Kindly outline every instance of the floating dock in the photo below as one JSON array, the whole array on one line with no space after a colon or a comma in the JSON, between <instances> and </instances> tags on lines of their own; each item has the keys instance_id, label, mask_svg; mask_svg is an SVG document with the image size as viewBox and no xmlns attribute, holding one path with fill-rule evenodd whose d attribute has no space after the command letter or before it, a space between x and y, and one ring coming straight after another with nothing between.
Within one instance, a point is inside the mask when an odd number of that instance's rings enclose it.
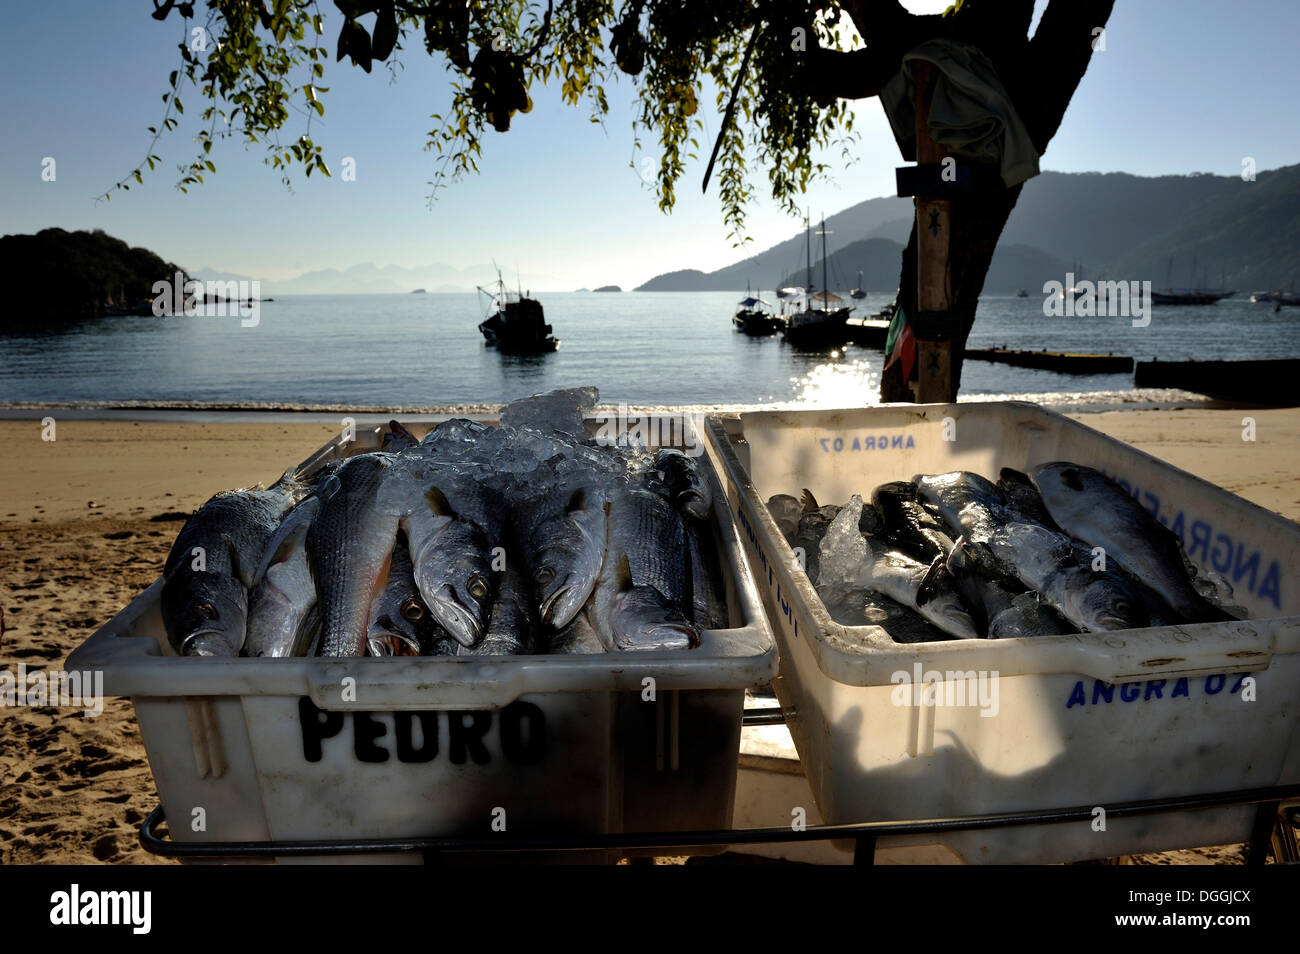
<instances>
[{"instance_id":1,"label":"floating dock","mask_svg":"<svg viewBox=\"0 0 1300 954\"><path fill-rule=\"evenodd\" d=\"M886 343L890 322L885 320L876 320L865 318L851 318L846 321L849 339L858 346L883 349Z\"/></svg>"},{"instance_id":2,"label":"floating dock","mask_svg":"<svg viewBox=\"0 0 1300 954\"><path fill-rule=\"evenodd\" d=\"M1136 367L1134 383L1136 387L1177 388L1227 400L1282 406L1300 406L1300 359L1201 361L1161 361L1139 362Z\"/></svg>"},{"instance_id":3,"label":"floating dock","mask_svg":"<svg viewBox=\"0 0 1300 954\"><path fill-rule=\"evenodd\" d=\"M1134 369L1134 358L1124 355L1051 352L1045 350L1033 351L1000 348L984 349L969 349L965 350L965 359L993 362L1070 374L1131 373Z\"/></svg>"}]
</instances>

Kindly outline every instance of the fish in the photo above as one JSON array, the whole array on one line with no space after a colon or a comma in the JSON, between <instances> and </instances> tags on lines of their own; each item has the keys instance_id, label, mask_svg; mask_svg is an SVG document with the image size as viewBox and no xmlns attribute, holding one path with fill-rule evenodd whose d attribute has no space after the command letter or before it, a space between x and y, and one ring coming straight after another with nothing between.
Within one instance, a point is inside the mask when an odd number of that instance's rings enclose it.
<instances>
[{"instance_id":1,"label":"fish","mask_svg":"<svg viewBox=\"0 0 1300 954\"><path fill-rule=\"evenodd\" d=\"M404 454L398 461L388 492L391 507L399 514L399 524L407 537L417 588L438 623L462 646L473 647L483 637L497 580L493 565L500 541L503 504L498 495L472 473L448 463L418 455L408 457Z\"/></svg>"},{"instance_id":2,"label":"fish","mask_svg":"<svg viewBox=\"0 0 1300 954\"><path fill-rule=\"evenodd\" d=\"M220 492L208 500L185 523L172 546L164 566L161 612L170 647L181 656L235 656L240 652L247 635L248 595L268 544L288 512L312 491L310 487L287 473L269 488Z\"/></svg>"},{"instance_id":3,"label":"fish","mask_svg":"<svg viewBox=\"0 0 1300 954\"><path fill-rule=\"evenodd\" d=\"M270 540L249 597L247 633L240 655L252 657L292 657L306 654L319 629L320 619L316 584L306 546L307 535L320 507L320 498L310 496L289 513Z\"/></svg>"},{"instance_id":4,"label":"fish","mask_svg":"<svg viewBox=\"0 0 1300 954\"><path fill-rule=\"evenodd\" d=\"M1178 538L1151 516L1139 502L1108 477L1093 468L1067 462L1052 462L1032 468L1029 473L1053 519L1072 537L1094 547L1100 547L1113 560L1157 594L1185 622L1223 621L1234 618L1201 596L1186 571Z\"/></svg>"},{"instance_id":5,"label":"fish","mask_svg":"<svg viewBox=\"0 0 1300 954\"><path fill-rule=\"evenodd\" d=\"M381 451L396 453L419 445L419 440L404 426L395 420L390 420L388 433L384 436L381 446Z\"/></svg>"},{"instance_id":6,"label":"fish","mask_svg":"<svg viewBox=\"0 0 1300 954\"><path fill-rule=\"evenodd\" d=\"M503 572L499 590L492 608L484 638L474 648L458 647L457 655L513 655L535 652L538 627L532 595L529 591L527 578L521 567L516 566L514 561L507 559L506 568Z\"/></svg>"},{"instance_id":7,"label":"fish","mask_svg":"<svg viewBox=\"0 0 1300 954\"><path fill-rule=\"evenodd\" d=\"M665 448L658 451L654 459L654 466L665 475L671 501L682 513L697 520L705 520L709 518L712 508L712 495L703 471L699 467L697 460L676 449Z\"/></svg>"},{"instance_id":8,"label":"fish","mask_svg":"<svg viewBox=\"0 0 1300 954\"><path fill-rule=\"evenodd\" d=\"M895 643L910 644L956 639L930 623L914 610L884 595L862 587L850 587L826 585L817 590L833 619L845 626L877 626L884 630Z\"/></svg>"},{"instance_id":9,"label":"fish","mask_svg":"<svg viewBox=\"0 0 1300 954\"><path fill-rule=\"evenodd\" d=\"M854 495L828 528L822 546L822 575L818 585L865 588L888 597L910 608L946 633L959 638L979 638L974 622L957 593L954 579L941 559L927 565L901 552L888 540L861 534L858 528L863 503L860 496Z\"/></svg>"},{"instance_id":10,"label":"fish","mask_svg":"<svg viewBox=\"0 0 1300 954\"><path fill-rule=\"evenodd\" d=\"M688 581L682 556L686 549L685 531L680 517L664 497L635 480L616 489L611 497L605 562L589 605L590 621L606 646L626 650L695 648L700 642L698 630L685 615Z\"/></svg>"},{"instance_id":11,"label":"fish","mask_svg":"<svg viewBox=\"0 0 1300 954\"><path fill-rule=\"evenodd\" d=\"M688 521L685 527L690 574L690 620L699 627L707 629L726 628L729 618L724 578L710 527L702 522Z\"/></svg>"},{"instance_id":12,"label":"fish","mask_svg":"<svg viewBox=\"0 0 1300 954\"><path fill-rule=\"evenodd\" d=\"M383 589L373 602L367 632L367 645L371 656L440 655L452 653L456 645L447 632L440 627L422 598L415 582L413 565L409 553L409 546L403 534L398 532L391 552L388 579Z\"/></svg>"},{"instance_id":13,"label":"fish","mask_svg":"<svg viewBox=\"0 0 1300 954\"><path fill-rule=\"evenodd\" d=\"M365 655L372 604L387 582L399 518L380 492L394 457L390 454L370 453L353 456L318 485L319 511L307 535L306 544L318 589L321 607L321 638L317 655L351 657Z\"/></svg>"},{"instance_id":14,"label":"fish","mask_svg":"<svg viewBox=\"0 0 1300 954\"><path fill-rule=\"evenodd\" d=\"M911 482L916 486L918 499L933 506L954 536L964 535L976 542L985 542L995 530L1009 520L1005 499L995 484L978 474L963 471L936 475L916 475Z\"/></svg>"},{"instance_id":15,"label":"fish","mask_svg":"<svg viewBox=\"0 0 1300 954\"><path fill-rule=\"evenodd\" d=\"M793 541L798 529L799 520L802 514L802 508L798 499L788 494L777 494L769 499L767 505L770 512L779 529L788 542L793 546Z\"/></svg>"},{"instance_id":16,"label":"fish","mask_svg":"<svg viewBox=\"0 0 1300 954\"><path fill-rule=\"evenodd\" d=\"M928 563L937 558L947 558L954 545L942 524L916 501L917 489L911 482L898 481L881 485L874 490L871 497L871 505L879 515L878 523L883 524L883 530L867 531L879 536L888 536L905 552L919 560Z\"/></svg>"},{"instance_id":17,"label":"fish","mask_svg":"<svg viewBox=\"0 0 1300 954\"><path fill-rule=\"evenodd\" d=\"M956 542L946 562L965 605L971 609L978 630L988 638L1010 638L1040 635L1059 635L1076 631L1064 618L1040 601L1036 594L1028 593L1018 579L1007 577L986 544L973 543L962 537Z\"/></svg>"},{"instance_id":18,"label":"fish","mask_svg":"<svg viewBox=\"0 0 1300 954\"><path fill-rule=\"evenodd\" d=\"M994 557L1080 630L1091 632L1133 628L1147 625L1149 617L1140 595L1124 576L1112 568L1102 571L1092 570L1088 551L1075 546L1069 538L1039 524L1013 522L995 530L987 542Z\"/></svg>"},{"instance_id":19,"label":"fish","mask_svg":"<svg viewBox=\"0 0 1300 954\"><path fill-rule=\"evenodd\" d=\"M614 647L608 647L602 642L599 634L591 623L587 613L583 612L576 616L567 626L550 636L547 645L547 652L553 654L590 654L603 653Z\"/></svg>"},{"instance_id":20,"label":"fish","mask_svg":"<svg viewBox=\"0 0 1300 954\"><path fill-rule=\"evenodd\" d=\"M802 513L792 546L796 551L796 555L802 552L802 561L806 574L815 585L820 577L820 544L831 522L818 508Z\"/></svg>"},{"instance_id":21,"label":"fish","mask_svg":"<svg viewBox=\"0 0 1300 954\"><path fill-rule=\"evenodd\" d=\"M583 608L593 591L605 557L608 492L600 486L598 474L576 470L564 475L549 467L534 492L518 501L513 510L515 531L519 538L521 555L530 569L537 599L536 613L540 622L558 629L567 626Z\"/></svg>"},{"instance_id":22,"label":"fish","mask_svg":"<svg viewBox=\"0 0 1300 954\"><path fill-rule=\"evenodd\" d=\"M997 487L1001 491L1009 509L1015 512L1021 522L1037 523L1056 531L1063 532L1051 517L1036 487L1025 473L1004 466L1000 471Z\"/></svg>"}]
</instances>

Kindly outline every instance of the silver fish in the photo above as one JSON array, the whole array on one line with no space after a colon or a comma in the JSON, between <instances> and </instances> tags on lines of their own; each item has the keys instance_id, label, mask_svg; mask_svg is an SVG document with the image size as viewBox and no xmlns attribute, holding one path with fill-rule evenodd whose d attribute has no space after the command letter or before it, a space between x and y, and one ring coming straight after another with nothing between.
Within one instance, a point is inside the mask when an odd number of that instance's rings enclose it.
<instances>
[{"instance_id":1,"label":"silver fish","mask_svg":"<svg viewBox=\"0 0 1300 954\"><path fill-rule=\"evenodd\" d=\"M1153 518L1138 501L1103 474L1091 468L1067 462L1054 462L1033 468L1030 474L1053 518L1070 535L1093 546L1102 547L1108 556L1161 597L1184 622L1221 621L1232 617L1207 601L1197 592L1185 569L1178 538Z\"/></svg>"},{"instance_id":2,"label":"silver fish","mask_svg":"<svg viewBox=\"0 0 1300 954\"><path fill-rule=\"evenodd\" d=\"M686 617L687 579L684 555L686 544L682 518L661 495L635 482L617 489L611 497L606 560L589 606L591 621L606 645L624 649L684 649L699 645L699 633Z\"/></svg>"},{"instance_id":3,"label":"silver fish","mask_svg":"<svg viewBox=\"0 0 1300 954\"><path fill-rule=\"evenodd\" d=\"M608 497L596 474L575 470L563 476L553 468L546 468L538 483L526 489L526 494L515 506L515 526L524 560L530 569L536 591L537 615L541 622L558 629L567 626L579 613L593 591L605 557L607 511Z\"/></svg>"},{"instance_id":4,"label":"silver fish","mask_svg":"<svg viewBox=\"0 0 1300 954\"><path fill-rule=\"evenodd\" d=\"M306 547L306 538L320 507L320 498L311 497L301 503L287 516L270 541L258 575L258 581L250 592L247 634L241 653L245 656L291 657L305 655L319 627L320 617L316 585Z\"/></svg>"},{"instance_id":5,"label":"silver fish","mask_svg":"<svg viewBox=\"0 0 1300 954\"><path fill-rule=\"evenodd\" d=\"M492 607L485 636L479 644L472 648L459 647L458 655L514 655L534 652L538 627L526 577L513 561L507 560L496 599Z\"/></svg>"},{"instance_id":6,"label":"silver fish","mask_svg":"<svg viewBox=\"0 0 1300 954\"><path fill-rule=\"evenodd\" d=\"M779 529L788 542L793 546L794 537L797 533L799 521L802 514L802 508L797 498L787 494L778 494L769 499L767 505Z\"/></svg>"},{"instance_id":7,"label":"silver fish","mask_svg":"<svg viewBox=\"0 0 1300 954\"><path fill-rule=\"evenodd\" d=\"M1010 519L1005 500L999 488L986 478L971 472L952 472L939 475L919 475L913 478L918 498L934 507L955 536L963 535L975 542L984 542L1000 526Z\"/></svg>"},{"instance_id":8,"label":"silver fish","mask_svg":"<svg viewBox=\"0 0 1300 954\"><path fill-rule=\"evenodd\" d=\"M495 587L493 555L499 541L503 505L498 496L469 472L438 460L403 455L386 491L400 515L400 524L407 536L417 587L436 620L463 646L472 647L483 637Z\"/></svg>"},{"instance_id":9,"label":"silver fish","mask_svg":"<svg viewBox=\"0 0 1300 954\"><path fill-rule=\"evenodd\" d=\"M367 632L367 644L371 655L381 656L445 654L444 643L455 645L448 634L437 623L421 596L415 582L408 544L400 532L392 549L388 578L383 590L374 600Z\"/></svg>"},{"instance_id":10,"label":"silver fish","mask_svg":"<svg viewBox=\"0 0 1300 954\"><path fill-rule=\"evenodd\" d=\"M237 656L247 636L248 594L269 542L285 516L311 489L287 474L269 488L223 492L212 497L188 519L175 540L165 564L160 610L171 647L180 655L211 656Z\"/></svg>"},{"instance_id":11,"label":"silver fish","mask_svg":"<svg viewBox=\"0 0 1300 954\"><path fill-rule=\"evenodd\" d=\"M945 562L954 578L958 592L972 612L979 630L989 638L1009 638L1042 635L1056 635L1075 632L1065 619L1041 601L1035 594L1027 593L1019 581L1005 576L999 563L985 544L978 544L960 537Z\"/></svg>"},{"instance_id":12,"label":"silver fish","mask_svg":"<svg viewBox=\"0 0 1300 954\"><path fill-rule=\"evenodd\" d=\"M1086 549L1079 552L1067 537L1040 525L1014 522L996 530L987 541L991 552L1004 567L1009 567L1026 586L1037 591L1042 598L1074 625L1085 631L1104 631L1146 626L1149 618L1140 596L1121 574L1110 568L1103 572L1093 570Z\"/></svg>"},{"instance_id":13,"label":"silver fish","mask_svg":"<svg viewBox=\"0 0 1300 954\"><path fill-rule=\"evenodd\" d=\"M399 516L387 503L380 492L393 455L374 453L350 457L337 471L322 480L316 491L321 500L320 510L307 536L307 547L318 588L322 619L322 631L318 654L324 656L358 656L365 655L372 603L386 585Z\"/></svg>"},{"instance_id":14,"label":"silver fish","mask_svg":"<svg viewBox=\"0 0 1300 954\"><path fill-rule=\"evenodd\" d=\"M666 448L657 451L653 465L665 475L671 502L684 514L698 520L708 519L712 509L711 491L704 473L700 468L697 460L676 449Z\"/></svg>"},{"instance_id":15,"label":"silver fish","mask_svg":"<svg viewBox=\"0 0 1300 954\"><path fill-rule=\"evenodd\" d=\"M860 496L854 494L827 530L822 546L822 585L850 589L857 587L867 588L907 606L948 634L962 638L978 638L978 633L969 612L962 603L951 574L939 559L928 565L897 550L888 540L860 533L859 524L863 503Z\"/></svg>"}]
</instances>

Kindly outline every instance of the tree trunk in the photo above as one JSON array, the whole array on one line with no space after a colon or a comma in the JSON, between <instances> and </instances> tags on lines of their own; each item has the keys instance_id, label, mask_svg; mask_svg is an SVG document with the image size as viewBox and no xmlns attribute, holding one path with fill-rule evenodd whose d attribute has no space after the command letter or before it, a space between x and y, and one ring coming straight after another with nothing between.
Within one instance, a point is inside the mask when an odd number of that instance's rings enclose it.
<instances>
[{"instance_id":1,"label":"tree trunk","mask_svg":"<svg viewBox=\"0 0 1300 954\"><path fill-rule=\"evenodd\" d=\"M1003 7L971 5L980 13L927 21L926 25L936 24L946 33L976 44L992 59L1040 154L1046 150L1090 61L1097 30L1107 23L1115 0L1050 0L1031 41L1025 37L1034 4L1028 0L1009 0ZM952 312L961 327L953 341L950 402L957 400L964 352L993 253L1022 187L1018 186L1010 189L968 193L952 201L950 257ZM923 18L908 19L909 15L893 0L857 0L849 5L858 27L872 48L872 33L899 36L903 46L916 42L916 32L899 24L914 25ZM902 258L898 301L906 315L917 315L917 234L915 221ZM910 380L905 380L897 363L881 376L881 400L885 402L914 402L915 366ZM887 51L890 63L901 54L896 47Z\"/></svg>"},{"instance_id":2,"label":"tree trunk","mask_svg":"<svg viewBox=\"0 0 1300 954\"><path fill-rule=\"evenodd\" d=\"M974 194L953 200L951 219L953 233L950 248L950 261L953 313L960 321L962 331L953 341L951 389L947 401L955 401L960 385L964 348L970 332L990 262L1008 218L1020 194L1021 185L1010 189ZM906 315L917 315L917 232L914 220L909 242L903 252L899 286L899 303ZM903 380L901 364L896 362L881 378L881 398L882 402L914 402L916 398L909 384L917 378L915 366L910 381Z\"/></svg>"}]
</instances>

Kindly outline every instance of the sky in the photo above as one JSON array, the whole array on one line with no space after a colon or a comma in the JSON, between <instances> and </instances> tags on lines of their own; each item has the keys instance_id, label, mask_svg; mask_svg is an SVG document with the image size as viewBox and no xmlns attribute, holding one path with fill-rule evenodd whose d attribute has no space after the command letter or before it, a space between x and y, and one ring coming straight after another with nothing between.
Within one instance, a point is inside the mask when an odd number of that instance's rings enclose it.
<instances>
[{"instance_id":1,"label":"sky","mask_svg":"<svg viewBox=\"0 0 1300 954\"><path fill-rule=\"evenodd\" d=\"M148 0L44 0L5 6L5 29L0 36L0 233L33 232L46 227L99 228L193 270L204 268L278 281L313 270L369 263L416 267L438 262L462 269L495 260L508 270L520 269L538 291L613 284L630 288L665 270L722 267L789 237L801 228L765 196L766 176L754 176L759 200L748 211L749 247L734 248L713 187L702 197L698 183L721 118L710 97L700 100L707 127L702 160L687 167L672 215L664 215L637 171L646 155L634 148L635 86L626 78L609 89L610 113L602 124L591 123L588 109L563 106L556 88L533 88L534 108L503 135L488 130L478 175L448 186L431 209L426 200L437 159L423 148L435 114L449 102L445 73L416 46L406 52L395 80L381 67L368 76L346 62L326 66L325 118L314 120L311 135L323 147L334 178L296 176L290 193L256 149L228 139L212 149L218 172L185 195L175 190L176 166L192 157L202 100L190 89L182 125L155 148L165 164L130 191L98 205L92 200L138 164L149 146L148 126L160 123L167 74L177 66L180 18L153 21ZM1246 155L1262 170L1300 162L1300 54L1300 0L1117 0L1106 36L1042 162L1044 170L1239 175ZM830 155L833 172L802 201L816 216L894 191L894 168L902 163L877 99L854 103L858 141L850 164ZM322 3L330 49L340 20L331 3ZM948 0L907 0L912 12L942 11ZM343 157L355 160L355 182L339 177ZM56 160L54 182L40 178L45 157ZM296 115L285 138L295 138L304 121Z\"/></svg>"}]
</instances>

